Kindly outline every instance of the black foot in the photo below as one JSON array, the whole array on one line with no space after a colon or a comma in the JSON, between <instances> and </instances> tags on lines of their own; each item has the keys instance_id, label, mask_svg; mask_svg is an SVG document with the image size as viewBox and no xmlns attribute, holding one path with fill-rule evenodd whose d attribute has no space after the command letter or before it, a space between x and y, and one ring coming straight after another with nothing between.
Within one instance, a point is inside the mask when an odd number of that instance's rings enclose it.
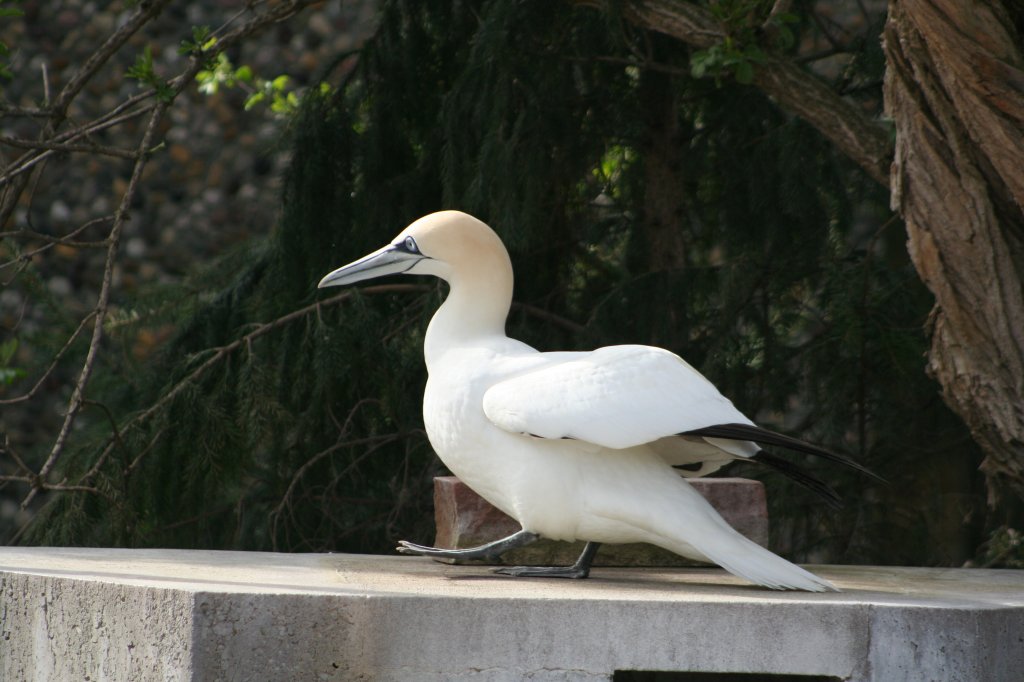
<instances>
[{"instance_id":1,"label":"black foot","mask_svg":"<svg viewBox=\"0 0 1024 682\"><path fill-rule=\"evenodd\" d=\"M442 559L485 559L490 560L498 558L503 552L531 543L540 537L533 533L522 530L510 536L478 547L462 549L447 549L430 547L419 545L405 541L401 541L396 549L399 553L425 556Z\"/></svg>"},{"instance_id":2,"label":"black foot","mask_svg":"<svg viewBox=\"0 0 1024 682\"><path fill-rule=\"evenodd\" d=\"M548 567L524 566L506 567L495 569L496 573L518 577L547 577L581 579L588 577L591 565L601 543L593 542L588 542L577 561L570 567Z\"/></svg>"}]
</instances>

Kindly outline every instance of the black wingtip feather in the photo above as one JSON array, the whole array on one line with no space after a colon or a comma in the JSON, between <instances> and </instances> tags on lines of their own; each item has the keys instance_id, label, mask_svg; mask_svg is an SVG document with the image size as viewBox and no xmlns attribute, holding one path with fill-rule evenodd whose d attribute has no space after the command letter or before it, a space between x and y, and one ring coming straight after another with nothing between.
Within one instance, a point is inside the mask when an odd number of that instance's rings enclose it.
<instances>
[{"instance_id":1,"label":"black wingtip feather","mask_svg":"<svg viewBox=\"0 0 1024 682\"><path fill-rule=\"evenodd\" d=\"M834 489L796 465L784 459L762 450L752 457L752 461L759 462L775 470L789 478L798 484L812 491L818 495L833 509L839 510L843 505L842 499Z\"/></svg>"},{"instance_id":2,"label":"black wingtip feather","mask_svg":"<svg viewBox=\"0 0 1024 682\"><path fill-rule=\"evenodd\" d=\"M847 456L839 454L801 440L752 425L737 423L732 423L711 426L686 432L680 435L720 438L735 440L751 441L763 445L769 445L786 448L807 454L813 455L848 466L880 482L887 482L883 478Z\"/></svg>"}]
</instances>

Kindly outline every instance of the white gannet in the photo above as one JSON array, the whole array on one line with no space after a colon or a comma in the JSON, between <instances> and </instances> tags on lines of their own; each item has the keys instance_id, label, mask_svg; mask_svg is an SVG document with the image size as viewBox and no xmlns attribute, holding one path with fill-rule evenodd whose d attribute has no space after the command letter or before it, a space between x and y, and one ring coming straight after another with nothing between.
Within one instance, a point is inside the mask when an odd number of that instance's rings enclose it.
<instances>
[{"instance_id":1,"label":"white gannet","mask_svg":"<svg viewBox=\"0 0 1024 682\"><path fill-rule=\"evenodd\" d=\"M430 322L425 336L424 353L429 376L423 402L424 423L431 445L449 470L485 499L520 523L523 529L509 537L476 548L443 550L402 541L398 551L440 558L491 558L541 537L566 541L587 540L583 553L572 567L503 567L498 572L517 576L586 577L600 543L651 543L691 559L717 564L748 581L774 589L836 590L832 584L770 552L737 532L682 477L708 474L734 459L750 458L767 463L835 501L833 490L781 459L762 451L757 442L820 455L863 469L850 460L795 439L758 428L693 367L668 350L640 345L609 346L589 352L541 352L504 334L513 292L513 272L508 252L495 232L481 221L459 211L441 211L415 221L386 246L323 277L318 287L345 285L390 274L433 275L448 282L451 291Z\"/></svg>"}]
</instances>

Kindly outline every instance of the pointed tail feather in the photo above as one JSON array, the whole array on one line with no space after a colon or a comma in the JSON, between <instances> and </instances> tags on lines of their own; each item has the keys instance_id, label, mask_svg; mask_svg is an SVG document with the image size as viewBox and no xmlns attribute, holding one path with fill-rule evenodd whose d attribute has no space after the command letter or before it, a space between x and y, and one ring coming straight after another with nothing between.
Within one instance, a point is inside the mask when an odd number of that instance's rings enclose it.
<instances>
[{"instance_id":1,"label":"pointed tail feather","mask_svg":"<svg viewBox=\"0 0 1024 682\"><path fill-rule=\"evenodd\" d=\"M685 557L707 560L752 583L779 590L838 591L831 583L785 560L736 531L706 499L699 494L684 479L672 477L671 481L677 486L680 493L676 513L657 514L653 525L646 528L649 533L646 540Z\"/></svg>"},{"instance_id":2,"label":"pointed tail feather","mask_svg":"<svg viewBox=\"0 0 1024 682\"><path fill-rule=\"evenodd\" d=\"M813 592L840 591L833 584L794 564L752 541L730 527L723 519L720 531L712 541L693 544L706 558L733 574L753 583L772 589L781 590L800 590Z\"/></svg>"},{"instance_id":3,"label":"pointed tail feather","mask_svg":"<svg viewBox=\"0 0 1024 682\"><path fill-rule=\"evenodd\" d=\"M753 542L743 553L732 554L716 559L710 556L714 561L730 572L749 581L772 589L783 590L799 590L815 592L840 591L832 583L776 555Z\"/></svg>"}]
</instances>

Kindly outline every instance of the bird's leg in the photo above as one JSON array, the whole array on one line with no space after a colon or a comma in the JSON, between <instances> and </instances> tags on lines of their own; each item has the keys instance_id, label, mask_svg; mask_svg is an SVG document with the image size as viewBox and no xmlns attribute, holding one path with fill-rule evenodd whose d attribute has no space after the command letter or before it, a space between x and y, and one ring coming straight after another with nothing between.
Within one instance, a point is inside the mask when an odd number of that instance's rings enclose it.
<instances>
[{"instance_id":1,"label":"bird's leg","mask_svg":"<svg viewBox=\"0 0 1024 682\"><path fill-rule=\"evenodd\" d=\"M477 547L461 549L448 549L429 547L419 545L405 541L399 541L399 545L396 549L399 553L420 555L442 559L494 559L509 550L529 544L538 539L539 535L524 530L520 530L512 535Z\"/></svg>"},{"instance_id":2,"label":"bird's leg","mask_svg":"<svg viewBox=\"0 0 1024 682\"><path fill-rule=\"evenodd\" d=\"M588 577L591 565L601 543L587 542L580 556L572 566L566 567L518 566L495 569L495 572L518 577L559 577L579 579Z\"/></svg>"}]
</instances>

